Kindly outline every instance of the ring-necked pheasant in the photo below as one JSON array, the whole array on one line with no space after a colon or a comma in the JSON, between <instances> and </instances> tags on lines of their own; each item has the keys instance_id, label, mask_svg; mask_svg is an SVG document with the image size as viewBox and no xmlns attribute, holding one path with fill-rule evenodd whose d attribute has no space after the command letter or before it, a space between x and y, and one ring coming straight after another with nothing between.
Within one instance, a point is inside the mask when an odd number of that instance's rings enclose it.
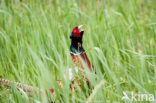
<instances>
[{"instance_id":1,"label":"ring-necked pheasant","mask_svg":"<svg viewBox=\"0 0 156 103\"><path fill-rule=\"evenodd\" d=\"M81 30L82 25L76 27L74 27L70 36L71 41L70 50L70 55L71 55L74 67L77 69L77 67L83 69L85 69L80 60L80 58L87 64L88 68L92 71L92 67L90 62L82 45L83 43L82 39L84 32L85 31ZM85 77L85 73L83 72L81 72L82 79L85 79L88 86L89 88L89 80ZM80 86L81 88L81 84L79 78L77 79Z\"/></svg>"}]
</instances>

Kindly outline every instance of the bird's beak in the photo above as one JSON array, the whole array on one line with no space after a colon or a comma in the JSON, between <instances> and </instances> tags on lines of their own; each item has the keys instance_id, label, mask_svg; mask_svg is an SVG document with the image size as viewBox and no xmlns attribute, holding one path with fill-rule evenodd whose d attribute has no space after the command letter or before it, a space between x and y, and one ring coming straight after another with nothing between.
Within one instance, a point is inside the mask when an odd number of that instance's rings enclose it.
<instances>
[{"instance_id":1,"label":"bird's beak","mask_svg":"<svg viewBox=\"0 0 156 103\"><path fill-rule=\"evenodd\" d=\"M79 25L78 27L79 31L83 25Z\"/></svg>"},{"instance_id":2,"label":"bird's beak","mask_svg":"<svg viewBox=\"0 0 156 103\"><path fill-rule=\"evenodd\" d=\"M81 29L83 25L79 25L78 28L80 31L84 31L82 30Z\"/></svg>"}]
</instances>

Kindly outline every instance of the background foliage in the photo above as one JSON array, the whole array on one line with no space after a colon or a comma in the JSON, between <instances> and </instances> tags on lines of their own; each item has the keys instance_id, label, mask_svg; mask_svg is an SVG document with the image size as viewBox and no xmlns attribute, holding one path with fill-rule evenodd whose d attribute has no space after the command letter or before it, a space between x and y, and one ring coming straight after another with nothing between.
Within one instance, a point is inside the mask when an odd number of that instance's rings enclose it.
<instances>
[{"instance_id":1,"label":"background foliage","mask_svg":"<svg viewBox=\"0 0 156 103\"><path fill-rule=\"evenodd\" d=\"M95 97L91 98L92 102L125 102L120 99L123 95L123 91L130 92L155 94L156 88L156 45L156 0L0 0L0 77L19 82L31 85L35 87L45 88L47 89L53 87L56 91L56 97L51 94L49 98L45 95L37 97L29 98L25 95L20 95L17 91L15 87L11 87L13 92L8 92L1 88L0 93L0 102L33 102L40 101L45 103L50 101L61 102L84 102L88 101L89 96L92 92L87 87L84 81L84 89L82 90L78 89L70 95L69 90L69 80L64 80L64 74L67 74L67 68L72 67L72 62L69 51L70 41L69 37L73 28L74 27L81 24L84 25L84 29L85 31L83 41L86 52L96 71L96 75L90 72L86 69L87 76L91 83L92 88L98 85L102 79L106 82L96 91ZM59 88L56 81L62 79L64 84L64 88Z\"/></svg>"}]
</instances>

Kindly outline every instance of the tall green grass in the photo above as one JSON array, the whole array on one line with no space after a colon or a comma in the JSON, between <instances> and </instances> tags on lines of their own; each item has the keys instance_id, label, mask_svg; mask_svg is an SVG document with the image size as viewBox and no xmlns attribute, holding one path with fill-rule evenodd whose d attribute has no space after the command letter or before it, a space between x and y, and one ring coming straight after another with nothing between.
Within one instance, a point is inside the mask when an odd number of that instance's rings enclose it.
<instances>
[{"instance_id":1,"label":"tall green grass","mask_svg":"<svg viewBox=\"0 0 156 103\"><path fill-rule=\"evenodd\" d=\"M52 101L56 102L75 103L82 103L87 102L98 103L115 102L113 103L129 102L121 100L124 90L129 94L132 90L136 93L140 93L155 94L156 90L156 11L156 1L152 0L20 0L0 0L0 77L37 87L45 89L54 88L56 93L55 97L51 93L47 98L46 93L38 97L34 95L31 99L27 94L20 95L13 83L11 86L11 92L7 91L1 87L0 92L0 102L5 103L3 102L20 103L35 102L39 101L44 103ZM96 74L91 73L87 68L85 71L91 84L91 89L88 89L85 82L83 84L84 86L82 90L79 88L70 95L69 89L70 87L70 82L68 79L64 79L64 74L68 75L68 68L73 67L69 51L70 41L69 37L73 28L74 27L81 24L84 25L84 33L83 44L87 54L96 71ZM65 87L60 88L56 82L58 80L62 80ZM98 89L94 89L94 87L99 87Z\"/></svg>"}]
</instances>

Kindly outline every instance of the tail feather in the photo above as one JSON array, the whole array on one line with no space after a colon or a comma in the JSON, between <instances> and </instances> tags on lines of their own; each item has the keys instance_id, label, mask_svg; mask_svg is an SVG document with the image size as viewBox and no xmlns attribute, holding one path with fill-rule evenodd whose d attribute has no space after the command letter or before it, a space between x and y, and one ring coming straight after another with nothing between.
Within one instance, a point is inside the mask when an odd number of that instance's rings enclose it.
<instances>
[{"instance_id":1,"label":"tail feather","mask_svg":"<svg viewBox=\"0 0 156 103\"><path fill-rule=\"evenodd\" d=\"M28 92L29 94L29 96L31 96L31 92L35 92L38 97L38 93L39 93L43 94L44 90L36 87L36 88L28 85L17 82L13 82L5 79L0 78L0 84L3 84L7 86L10 86L11 83L13 83L17 86L16 87L21 89L25 92ZM53 94L54 93L54 89L51 88L50 90ZM46 90L45 90L46 92L48 91Z\"/></svg>"}]
</instances>

